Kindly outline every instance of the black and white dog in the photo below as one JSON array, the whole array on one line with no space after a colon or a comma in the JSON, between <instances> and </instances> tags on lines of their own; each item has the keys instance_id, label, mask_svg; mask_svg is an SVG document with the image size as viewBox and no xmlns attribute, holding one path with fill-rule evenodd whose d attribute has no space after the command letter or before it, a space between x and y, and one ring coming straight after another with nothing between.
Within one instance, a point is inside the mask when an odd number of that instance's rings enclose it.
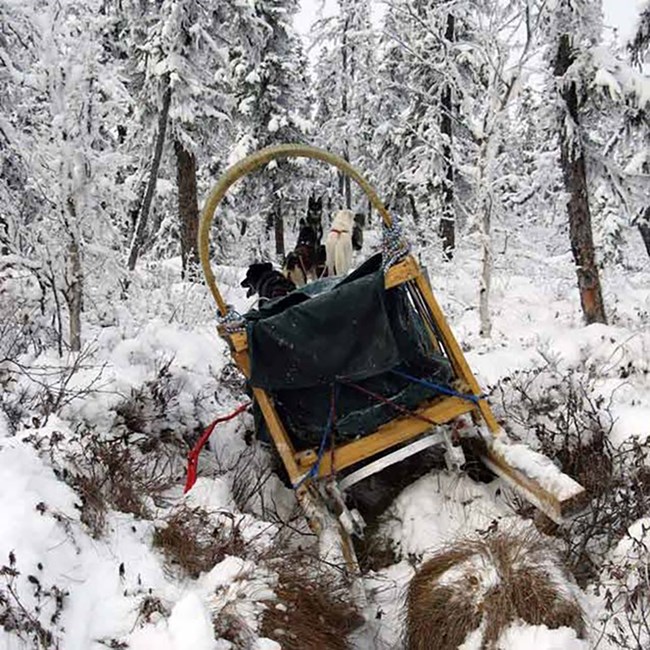
<instances>
[{"instance_id":1,"label":"black and white dog","mask_svg":"<svg viewBox=\"0 0 650 650\"><path fill-rule=\"evenodd\" d=\"M283 267L283 274L295 284L298 288L302 287L309 281L318 279L324 275L326 270L325 262L326 258L325 248L320 242L317 231L304 219L300 219L300 229L295 249L287 254Z\"/></svg>"},{"instance_id":2,"label":"black and white dog","mask_svg":"<svg viewBox=\"0 0 650 650\"><path fill-rule=\"evenodd\" d=\"M282 297L295 290L296 288L295 284L281 273L273 268L272 264L268 262L258 262L250 265L247 271L245 279L241 283L241 287L248 288L247 297L252 297L255 293L259 294L260 298L271 299Z\"/></svg>"}]
</instances>

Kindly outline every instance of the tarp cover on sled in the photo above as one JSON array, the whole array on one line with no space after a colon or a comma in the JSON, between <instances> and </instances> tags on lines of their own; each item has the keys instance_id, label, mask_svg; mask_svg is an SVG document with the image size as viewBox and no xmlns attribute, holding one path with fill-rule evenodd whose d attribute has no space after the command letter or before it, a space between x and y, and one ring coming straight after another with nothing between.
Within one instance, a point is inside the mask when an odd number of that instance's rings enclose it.
<instances>
[{"instance_id":1,"label":"tarp cover on sled","mask_svg":"<svg viewBox=\"0 0 650 650\"><path fill-rule=\"evenodd\" d=\"M250 384L270 392L291 438L297 448L317 446L327 425L333 398L335 411L335 436L338 441L362 436L438 394L436 390L408 380L392 371L398 370L439 385L448 385L452 371L446 359L436 353L421 317L415 309L404 286L385 290L381 254L372 257L344 279L321 280L283 298L268 302L246 315L251 361Z\"/></svg>"}]
</instances>

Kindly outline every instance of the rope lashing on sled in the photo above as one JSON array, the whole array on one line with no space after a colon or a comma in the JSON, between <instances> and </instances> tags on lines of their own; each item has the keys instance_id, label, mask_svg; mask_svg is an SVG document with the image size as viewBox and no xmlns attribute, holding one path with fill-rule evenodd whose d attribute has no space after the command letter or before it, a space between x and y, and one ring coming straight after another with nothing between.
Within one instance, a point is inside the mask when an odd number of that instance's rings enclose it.
<instances>
[{"instance_id":1,"label":"rope lashing on sled","mask_svg":"<svg viewBox=\"0 0 650 650\"><path fill-rule=\"evenodd\" d=\"M393 369L390 372L410 382L419 384L425 387L446 395L456 397L477 404L481 399L485 399L488 395L484 394L478 395L463 393L461 393L447 386L419 378L413 376L398 370Z\"/></svg>"},{"instance_id":2,"label":"rope lashing on sled","mask_svg":"<svg viewBox=\"0 0 650 650\"><path fill-rule=\"evenodd\" d=\"M229 414L215 419L204 431L188 455L187 477L184 492L185 494L192 488L196 481L197 475L198 457L203 447L218 424L228 421L233 419L247 409L251 404L251 402L246 402Z\"/></svg>"},{"instance_id":3,"label":"rope lashing on sled","mask_svg":"<svg viewBox=\"0 0 650 650\"><path fill-rule=\"evenodd\" d=\"M244 318L234 309L229 304L226 313L222 316L220 312L217 317L218 322L226 332L231 333L245 331L246 328Z\"/></svg>"},{"instance_id":4,"label":"rope lashing on sled","mask_svg":"<svg viewBox=\"0 0 650 650\"><path fill-rule=\"evenodd\" d=\"M327 440L333 437L333 430L335 425L336 415L336 405L339 389L338 384L333 383L331 388L329 412L327 421L320 443L316 461L309 470L298 482L293 485L294 490L298 489L307 479L317 477L319 472L321 462L325 454L326 448Z\"/></svg>"},{"instance_id":5,"label":"rope lashing on sled","mask_svg":"<svg viewBox=\"0 0 650 650\"><path fill-rule=\"evenodd\" d=\"M401 225L395 215L390 226L383 222L382 227L382 255L384 272L404 257L410 253L410 246L403 237Z\"/></svg>"}]
</instances>

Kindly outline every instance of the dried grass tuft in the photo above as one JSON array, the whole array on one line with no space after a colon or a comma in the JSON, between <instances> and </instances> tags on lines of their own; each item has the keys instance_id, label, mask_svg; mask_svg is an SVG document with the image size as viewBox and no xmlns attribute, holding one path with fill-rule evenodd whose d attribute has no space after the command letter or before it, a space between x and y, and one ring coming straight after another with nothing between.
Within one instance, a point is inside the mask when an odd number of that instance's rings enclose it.
<instances>
[{"instance_id":1,"label":"dried grass tuft","mask_svg":"<svg viewBox=\"0 0 650 650\"><path fill-rule=\"evenodd\" d=\"M348 650L350 646L347 640L348 635L363 623L361 616L349 599L349 594L342 592L340 584L331 573L320 571L311 563L303 558L293 557L281 559L281 564L278 568L278 581L275 591L278 601L269 603L262 620L261 635L279 642L283 650Z\"/></svg>"},{"instance_id":2,"label":"dried grass tuft","mask_svg":"<svg viewBox=\"0 0 650 650\"><path fill-rule=\"evenodd\" d=\"M183 505L176 509L163 526L155 529L152 542L153 546L161 550L171 571L177 570L192 578L198 578L200 574L211 569L228 555L244 556L245 543L236 525L217 525L209 512L201 508L193 508Z\"/></svg>"},{"instance_id":3,"label":"dried grass tuft","mask_svg":"<svg viewBox=\"0 0 650 650\"><path fill-rule=\"evenodd\" d=\"M539 535L529 532L501 532L482 539L463 540L438 553L421 567L410 583L407 599L407 647L412 650L454 650L465 641L467 636L482 625L483 631L481 649L488 650L495 648L501 634L514 620L522 620L532 625L545 625L550 628L571 627L581 636L585 633L583 614L569 586L569 580L554 553Z\"/></svg>"}]
</instances>

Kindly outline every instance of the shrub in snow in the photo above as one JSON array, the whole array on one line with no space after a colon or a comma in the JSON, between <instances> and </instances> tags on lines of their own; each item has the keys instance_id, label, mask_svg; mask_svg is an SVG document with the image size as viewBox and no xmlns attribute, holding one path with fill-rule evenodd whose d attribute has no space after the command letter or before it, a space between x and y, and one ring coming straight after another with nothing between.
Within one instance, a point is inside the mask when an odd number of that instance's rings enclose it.
<instances>
[{"instance_id":1,"label":"shrub in snow","mask_svg":"<svg viewBox=\"0 0 650 650\"><path fill-rule=\"evenodd\" d=\"M650 518L646 517L631 525L624 537L607 559L595 588L595 593L603 597L604 607L599 621L603 633L614 647L626 648L646 648L650 646Z\"/></svg>"},{"instance_id":2,"label":"shrub in snow","mask_svg":"<svg viewBox=\"0 0 650 650\"><path fill-rule=\"evenodd\" d=\"M650 473L645 460L650 454L650 439L645 441L632 437L617 446L610 441L614 419L605 400L595 392L593 374L567 373L551 366L519 374L502 383L502 405L512 434L524 437L560 466L562 470L585 487L589 500L587 507L556 530L555 534L565 540L565 560L581 587L596 579L608 553L621 539L629 526L650 511Z\"/></svg>"},{"instance_id":3,"label":"shrub in snow","mask_svg":"<svg viewBox=\"0 0 650 650\"><path fill-rule=\"evenodd\" d=\"M160 549L164 554L168 567L172 569L180 569L181 573L193 578L198 578L201 573L208 572L228 555L243 555L246 549L244 540L234 519L217 521L208 511L198 507L192 508L182 504L172 512L162 525L155 528L152 542L154 547Z\"/></svg>"},{"instance_id":4,"label":"shrub in snow","mask_svg":"<svg viewBox=\"0 0 650 650\"><path fill-rule=\"evenodd\" d=\"M481 639L476 647L494 649L502 633L513 621L521 620L532 625L545 625L550 628L571 627L580 635L584 634L583 614L574 594L574 590L555 553L540 536L531 532L503 531L480 538L460 540L441 550L421 566L410 582L407 598L406 644L409 650L427 650L434 647L440 650L456 650L472 632Z\"/></svg>"},{"instance_id":5,"label":"shrub in snow","mask_svg":"<svg viewBox=\"0 0 650 650\"><path fill-rule=\"evenodd\" d=\"M160 441L182 441L182 436L187 434L191 435L200 431L198 420L193 416L197 406L185 393L182 381L171 373L170 369L173 359L168 359L160 364L153 379L147 380L140 387L132 389L130 397L115 407L116 419L115 426L124 428L127 432L146 434L149 438L149 446L153 448ZM194 402L201 398L197 395Z\"/></svg>"},{"instance_id":6,"label":"shrub in snow","mask_svg":"<svg viewBox=\"0 0 650 650\"><path fill-rule=\"evenodd\" d=\"M56 431L40 440L35 435L27 438L40 451L49 455L55 474L76 490L80 497L80 520L87 526L92 537L99 538L105 531L107 515L110 509L133 514L139 518L150 518L154 507L164 505L163 496L172 486L176 485L184 460L175 447L161 444L154 449L149 448L143 453L142 444L148 442L143 437L132 434L119 436L107 435L82 427L68 438Z\"/></svg>"},{"instance_id":7,"label":"shrub in snow","mask_svg":"<svg viewBox=\"0 0 650 650\"><path fill-rule=\"evenodd\" d=\"M32 574L27 576L27 584L19 585L17 580L22 573L16 568L16 557L12 550L9 555L8 562L0 567L0 627L21 639L32 648L41 649L59 648L60 619L68 593L55 585L46 587L38 576ZM42 564L37 567L42 570Z\"/></svg>"},{"instance_id":8,"label":"shrub in snow","mask_svg":"<svg viewBox=\"0 0 650 650\"><path fill-rule=\"evenodd\" d=\"M283 650L303 650L307 648L335 650L345 650L351 647L346 638L364 622L350 600L350 595L341 589L340 580L329 571L324 571L316 561L311 561L304 556L293 553L270 561L268 565L278 571L278 580L274 590L277 600L268 603L262 618L261 631L263 635L280 643Z\"/></svg>"}]
</instances>

